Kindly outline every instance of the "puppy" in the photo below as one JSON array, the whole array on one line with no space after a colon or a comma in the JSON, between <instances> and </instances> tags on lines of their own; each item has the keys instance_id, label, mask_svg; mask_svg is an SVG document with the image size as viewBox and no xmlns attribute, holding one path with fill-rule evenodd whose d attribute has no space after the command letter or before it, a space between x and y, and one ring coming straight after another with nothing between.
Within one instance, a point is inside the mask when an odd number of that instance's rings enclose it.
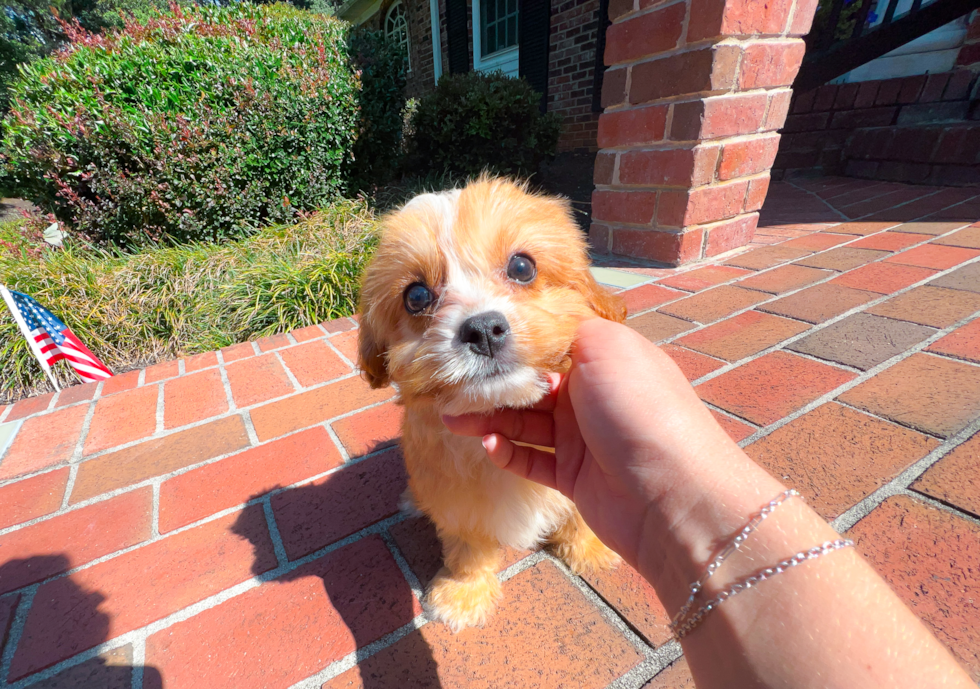
<instances>
[{"instance_id":1,"label":"puppy","mask_svg":"<svg viewBox=\"0 0 980 689\"><path fill-rule=\"evenodd\" d=\"M578 323L596 315L622 323L627 312L621 299L597 285L590 272L586 245L565 201L531 194L509 181L484 177L460 190L420 195L385 219L380 246L361 283L359 364L372 388L395 384L405 410L402 441L408 477L408 498L435 524L442 544L445 566L432 583L425 602L428 613L456 630L485 623L502 595L496 575L501 544L524 550L548 540L575 573L617 566L619 558L596 538L567 497L493 466L479 439L451 435L441 421L441 416L532 406L548 392L547 373L568 370L570 349Z\"/></svg>"}]
</instances>

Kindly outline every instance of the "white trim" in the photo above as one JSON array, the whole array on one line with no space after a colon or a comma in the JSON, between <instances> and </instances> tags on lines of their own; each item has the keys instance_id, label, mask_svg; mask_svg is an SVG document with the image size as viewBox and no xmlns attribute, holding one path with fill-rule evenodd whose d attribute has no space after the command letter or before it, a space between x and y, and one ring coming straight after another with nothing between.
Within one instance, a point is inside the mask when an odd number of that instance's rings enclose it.
<instances>
[{"instance_id":1,"label":"white trim","mask_svg":"<svg viewBox=\"0 0 980 689\"><path fill-rule=\"evenodd\" d=\"M480 0L472 0L472 25L473 59L474 71L483 72L500 71L509 76L518 76L519 44L496 52L486 57L482 57L482 33Z\"/></svg>"},{"instance_id":2,"label":"white trim","mask_svg":"<svg viewBox=\"0 0 980 689\"><path fill-rule=\"evenodd\" d=\"M437 84L442 74L441 41L441 26L439 8L439 0L429 0L431 27L434 80Z\"/></svg>"}]
</instances>

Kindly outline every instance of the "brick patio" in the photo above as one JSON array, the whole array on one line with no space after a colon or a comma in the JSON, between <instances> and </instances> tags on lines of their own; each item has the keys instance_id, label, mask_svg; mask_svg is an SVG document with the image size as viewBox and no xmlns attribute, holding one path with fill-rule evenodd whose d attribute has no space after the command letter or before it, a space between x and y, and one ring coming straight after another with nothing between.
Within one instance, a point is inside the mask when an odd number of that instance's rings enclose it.
<instances>
[{"instance_id":1,"label":"brick patio","mask_svg":"<svg viewBox=\"0 0 980 689\"><path fill-rule=\"evenodd\" d=\"M342 319L31 399L0 409L0 687L394 687L558 686L679 688L693 686L678 644L669 640L665 613L647 584L628 568L583 581L546 553L508 552L502 572L506 599L490 626L454 635L425 619L418 600L439 565L438 545L430 525L397 509L405 478L396 444L400 414L388 391L371 391L355 372L356 320ZM752 247L710 263L666 271L613 260L596 272L603 282L625 289L632 325L674 357L723 426L768 470L802 492L819 513L857 541L858 548L969 671L980 681L980 225L980 191L825 178L774 183Z\"/></svg>"}]
</instances>

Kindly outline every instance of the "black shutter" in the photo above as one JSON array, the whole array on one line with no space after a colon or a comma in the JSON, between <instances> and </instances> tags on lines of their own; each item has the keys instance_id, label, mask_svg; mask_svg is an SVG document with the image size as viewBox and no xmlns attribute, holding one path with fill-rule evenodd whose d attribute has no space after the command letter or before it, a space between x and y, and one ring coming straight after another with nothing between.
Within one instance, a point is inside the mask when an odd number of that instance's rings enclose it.
<instances>
[{"instance_id":1,"label":"black shutter","mask_svg":"<svg viewBox=\"0 0 980 689\"><path fill-rule=\"evenodd\" d=\"M604 58L604 52L606 40L606 30L610 23L608 15L608 8L609 0L600 0L597 13L596 39L595 44L596 48L594 72L592 111L601 113L603 109L601 105L601 94L605 69Z\"/></svg>"},{"instance_id":2,"label":"black shutter","mask_svg":"<svg viewBox=\"0 0 980 689\"><path fill-rule=\"evenodd\" d=\"M525 78L536 91L542 94L540 107L542 112L546 112L548 86L551 0L519 0L518 6L519 14L518 20L519 50L519 75Z\"/></svg>"},{"instance_id":3,"label":"black shutter","mask_svg":"<svg viewBox=\"0 0 980 689\"><path fill-rule=\"evenodd\" d=\"M469 72L469 40L467 22L467 0L446 0L446 27L448 43L448 54L449 72L454 74Z\"/></svg>"}]
</instances>

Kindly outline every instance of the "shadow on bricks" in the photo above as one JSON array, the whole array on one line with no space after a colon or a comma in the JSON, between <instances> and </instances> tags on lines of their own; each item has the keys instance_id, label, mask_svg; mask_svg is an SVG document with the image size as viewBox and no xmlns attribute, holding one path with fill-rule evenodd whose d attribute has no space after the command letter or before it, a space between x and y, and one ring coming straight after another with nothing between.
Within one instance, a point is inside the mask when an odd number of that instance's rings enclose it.
<instances>
[{"instance_id":1,"label":"shadow on bricks","mask_svg":"<svg viewBox=\"0 0 980 689\"><path fill-rule=\"evenodd\" d=\"M52 666L52 647L60 647L62 643L71 643L80 648L93 648L109 639L111 617L98 609L106 598L98 591L86 590L69 576L49 580L37 592L21 637L14 652L8 680L12 682ZM51 689L59 687L98 687L102 689L130 689L133 685L133 649L131 645L124 645L62 670L45 680L30 684L32 688ZM0 565L0 583L7 577L27 570L66 571L72 568L69 558L61 553L7 561ZM160 670L151 666L142 666L143 681L155 686L161 683ZM45 598L55 601L53 605L36 605ZM0 642L4 641L7 630L0 626Z\"/></svg>"},{"instance_id":2,"label":"shadow on bricks","mask_svg":"<svg viewBox=\"0 0 980 689\"><path fill-rule=\"evenodd\" d=\"M378 570L385 569L396 576L380 576L381 586L365 587L358 581L374 576L376 572L353 551L374 537L369 536L332 552L271 581L263 586L282 584L308 577L320 579L332 606L343 620L359 651L385 635L379 630L378 618L393 616L407 622L419 612L414 594L386 547L380 558L374 562ZM403 681L399 686L404 689L442 689L431 647L416 633L417 641L413 646L411 657L402 658L396 671ZM338 501L338 495L329 485L314 483L286 491L300 504L320 504ZM377 677L366 671L359 665L365 659L358 656L358 671L361 676L360 689L391 689L391 677L387 672ZM249 539L254 532L235 523L230 531ZM354 571L340 563L352 558L360 563ZM257 575L264 574L257 558L252 572ZM264 496L264 492L251 496L250 501ZM252 542L258 551L264 545Z\"/></svg>"}]
</instances>

